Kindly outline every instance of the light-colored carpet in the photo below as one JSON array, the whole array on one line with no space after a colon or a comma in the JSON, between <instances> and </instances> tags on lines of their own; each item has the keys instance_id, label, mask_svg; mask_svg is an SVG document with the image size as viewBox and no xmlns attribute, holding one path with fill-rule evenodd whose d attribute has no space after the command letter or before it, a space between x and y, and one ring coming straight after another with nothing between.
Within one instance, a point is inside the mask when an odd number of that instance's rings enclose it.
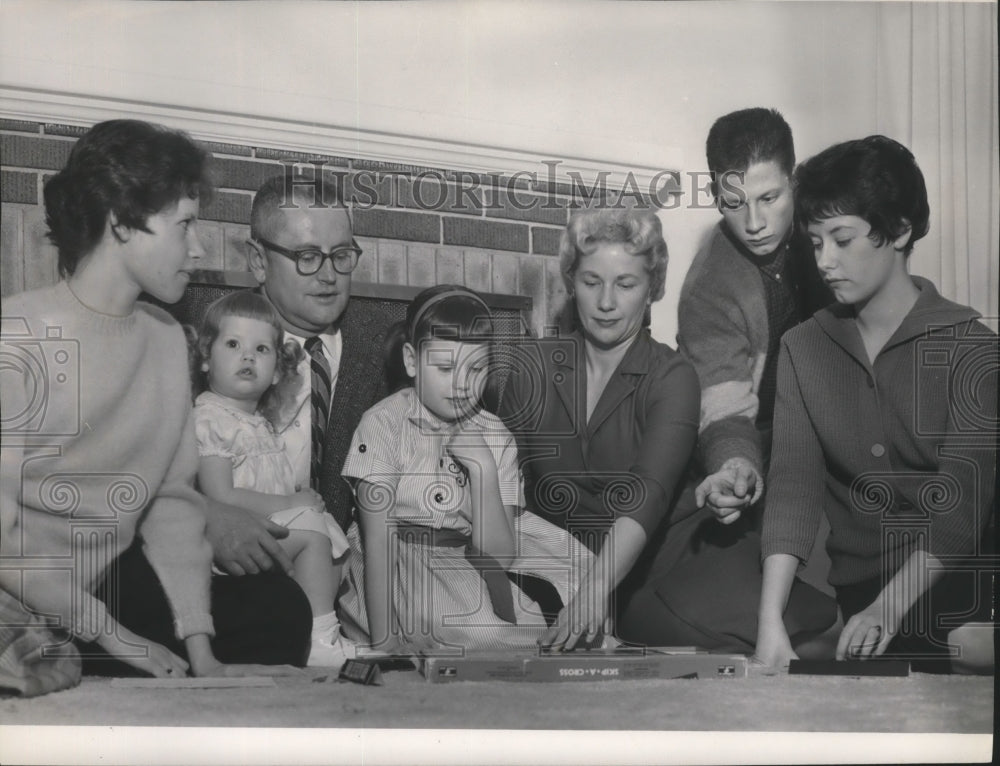
<instances>
[{"instance_id":1,"label":"light-colored carpet","mask_svg":"<svg viewBox=\"0 0 1000 766\"><path fill-rule=\"evenodd\" d=\"M993 729L994 679L914 674L907 678L870 678L775 676L712 680L661 680L549 683L505 682L429 684L415 671L394 671L384 674L384 686L377 687L297 678L276 678L274 688L216 689L129 689L113 687L108 679L87 678L75 689L29 700L0 699L0 719L4 724L81 725L287 727L669 730L990 733Z\"/></svg>"}]
</instances>

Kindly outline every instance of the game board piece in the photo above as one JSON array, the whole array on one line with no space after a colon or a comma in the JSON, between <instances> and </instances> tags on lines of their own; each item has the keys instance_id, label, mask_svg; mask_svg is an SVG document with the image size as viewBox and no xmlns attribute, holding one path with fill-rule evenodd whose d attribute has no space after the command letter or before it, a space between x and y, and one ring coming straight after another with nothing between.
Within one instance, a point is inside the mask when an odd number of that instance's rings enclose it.
<instances>
[{"instance_id":1,"label":"game board piece","mask_svg":"<svg viewBox=\"0 0 1000 766\"><path fill-rule=\"evenodd\" d=\"M349 659L340 670L339 677L340 679L363 685L370 685L381 686L383 682L378 662L370 660L353 660Z\"/></svg>"},{"instance_id":2,"label":"game board piece","mask_svg":"<svg viewBox=\"0 0 1000 766\"><path fill-rule=\"evenodd\" d=\"M828 675L853 676L907 677L910 672L909 662L898 660L868 659L864 660L790 660L789 669L789 675Z\"/></svg>"},{"instance_id":3,"label":"game board piece","mask_svg":"<svg viewBox=\"0 0 1000 766\"><path fill-rule=\"evenodd\" d=\"M642 650L628 647L625 651L601 649L555 653L468 652L464 656L442 657L429 656L423 659L421 670L425 678L432 683L497 680L508 681L566 682L687 678L738 678L747 676L747 659L741 655L713 654L687 647L661 647Z\"/></svg>"}]
</instances>

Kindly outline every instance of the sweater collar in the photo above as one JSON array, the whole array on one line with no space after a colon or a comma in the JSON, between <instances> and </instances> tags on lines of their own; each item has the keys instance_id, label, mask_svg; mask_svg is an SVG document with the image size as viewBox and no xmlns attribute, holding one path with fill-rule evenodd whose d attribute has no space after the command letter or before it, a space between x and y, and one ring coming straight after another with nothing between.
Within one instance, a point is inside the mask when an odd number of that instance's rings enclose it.
<instances>
[{"instance_id":1,"label":"sweater collar","mask_svg":"<svg viewBox=\"0 0 1000 766\"><path fill-rule=\"evenodd\" d=\"M62 280L55 287L57 297L61 305L65 306L78 318L82 325L90 328L100 335L113 336L124 336L133 331L136 326L139 311L144 304L137 302L131 313L126 316L119 316L102 313L90 308L80 300L69 286L68 281Z\"/></svg>"},{"instance_id":2,"label":"sweater collar","mask_svg":"<svg viewBox=\"0 0 1000 766\"><path fill-rule=\"evenodd\" d=\"M939 329L967 322L979 318L980 314L970 307L959 304L942 297L931 282L919 276L910 276L920 292L916 301L899 326L880 351L880 354L897 345L905 343ZM835 303L817 312L814 317L820 326L829 337L867 366L867 357L855 320L853 306Z\"/></svg>"}]
</instances>

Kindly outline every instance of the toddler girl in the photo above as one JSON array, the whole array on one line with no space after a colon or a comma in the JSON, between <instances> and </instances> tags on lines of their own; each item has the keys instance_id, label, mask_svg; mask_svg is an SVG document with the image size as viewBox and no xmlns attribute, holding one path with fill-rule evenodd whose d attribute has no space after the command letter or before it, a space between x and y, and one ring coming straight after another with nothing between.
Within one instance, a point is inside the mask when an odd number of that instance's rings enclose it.
<instances>
[{"instance_id":1,"label":"toddler girl","mask_svg":"<svg viewBox=\"0 0 1000 766\"><path fill-rule=\"evenodd\" d=\"M203 377L208 387L195 401L195 426L199 456L198 480L202 491L215 500L239 506L290 529L290 534L280 543L295 563L294 577L308 597L314 615L309 665L339 667L354 654L351 643L342 638L333 605L341 579L340 559L349 547L342 531L324 511L322 498L312 489L299 490L294 484L293 471L280 438L265 414L277 412L285 398L283 394L303 383L295 368L303 350L293 341L283 343L283 331L273 307L261 296L246 290L226 295L208 306L197 342L198 377Z\"/></svg>"},{"instance_id":2,"label":"toddler girl","mask_svg":"<svg viewBox=\"0 0 1000 766\"><path fill-rule=\"evenodd\" d=\"M346 592L342 600L342 616L350 636L384 652L423 652L446 645L464 648L534 646L547 627L540 609L507 575L508 570L549 580L566 603L576 584L575 572L589 564L591 553L562 530L523 509L523 500L514 438L497 417L482 410L480 402L487 376L492 325L489 309L475 292L458 286L444 285L425 290L410 304L405 321L390 335L388 367L402 366L412 383L366 411L356 431L342 473L354 486L360 519L347 531L352 550Z\"/></svg>"}]
</instances>

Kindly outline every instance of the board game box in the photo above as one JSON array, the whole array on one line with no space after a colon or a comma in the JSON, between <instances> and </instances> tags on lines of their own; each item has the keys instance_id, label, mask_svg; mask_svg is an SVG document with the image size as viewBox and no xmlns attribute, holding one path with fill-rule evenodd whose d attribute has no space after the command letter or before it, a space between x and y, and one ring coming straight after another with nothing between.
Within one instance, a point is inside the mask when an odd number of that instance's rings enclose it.
<instances>
[{"instance_id":1,"label":"board game box","mask_svg":"<svg viewBox=\"0 0 1000 766\"><path fill-rule=\"evenodd\" d=\"M607 650L599 649L561 653L467 652L460 656L427 656L420 661L421 671L427 681L433 683L492 680L538 682L566 682L693 678L712 678L721 679L747 677L747 659L744 655L715 654L689 647L625 648Z\"/></svg>"}]
</instances>

